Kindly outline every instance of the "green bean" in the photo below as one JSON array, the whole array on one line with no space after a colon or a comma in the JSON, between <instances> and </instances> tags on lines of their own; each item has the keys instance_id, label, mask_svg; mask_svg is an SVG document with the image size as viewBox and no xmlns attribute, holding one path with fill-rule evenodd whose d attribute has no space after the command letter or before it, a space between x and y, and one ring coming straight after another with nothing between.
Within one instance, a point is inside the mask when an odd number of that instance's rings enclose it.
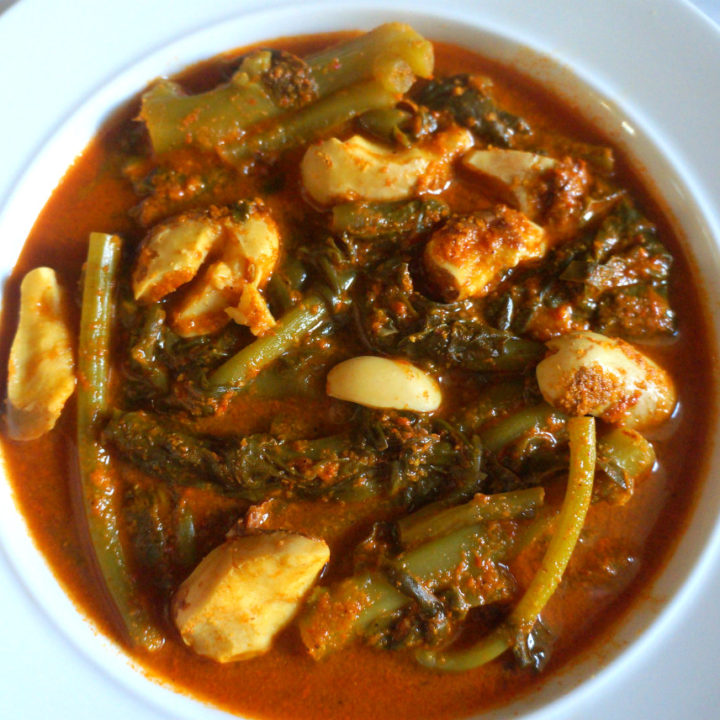
<instances>
[{"instance_id":1,"label":"green bean","mask_svg":"<svg viewBox=\"0 0 720 720\"><path fill-rule=\"evenodd\" d=\"M110 596L114 602L132 643L151 650L159 648L164 640L137 595L126 552L121 540L117 503L117 490L110 468L108 455L100 440L99 429L109 404L111 328L114 304L113 298L122 248L120 237L93 232L90 237L82 301L78 359L77 435L81 490L88 530L96 561Z\"/></svg>"},{"instance_id":2,"label":"green bean","mask_svg":"<svg viewBox=\"0 0 720 720\"><path fill-rule=\"evenodd\" d=\"M316 329L323 323L330 319L330 313L324 300L318 295L310 294L304 301L284 315L269 333L256 339L229 359L209 376L209 384L216 390L241 387L281 355L292 348L302 336Z\"/></svg>"},{"instance_id":3,"label":"green bean","mask_svg":"<svg viewBox=\"0 0 720 720\"><path fill-rule=\"evenodd\" d=\"M382 75L383 70L387 65L388 59L397 58L405 62L413 73L423 78L431 77L434 65L434 54L432 45L408 25L395 22L382 25L367 33L309 56L306 60L312 69L320 97L372 76Z\"/></svg>"},{"instance_id":4,"label":"green bean","mask_svg":"<svg viewBox=\"0 0 720 720\"><path fill-rule=\"evenodd\" d=\"M342 88L331 95L307 106L288 116L280 117L257 132L250 133L238 142L229 142L217 149L224 160L232 164L241 163L259 153L276 152L312 141L322 133L344 123L359 114L371 109L392 106L401 94L409 88L409 83L401 80L394 89L389 89L375 80L367 80L347 88Z\"/></svg>"},{"instance_id":5,"label":"green bean","mask_svg":"<svg viewBox=\"0 0 720 720\"><path fill-rule=\"evenodd\" d=\"M591 497L596 461L595 420L591 417L576 417L567 421L570 441L570 467L567 492L558 517L556 529L540 568L523 597L511 614L511 624L522 633L529 632L543 609L559 584L573 552L585 521Z\"/></svg>"},{"instance_id":6,"label":"green bean","mask_svg":"<svg viewBox=\"0 0 720 720\"><path fill-rule=\"evenodd\" d=\"M466 650L438 654L430 651L419 652L416 657L421 664L447 671L464 671L478 667L496 658L512 646L519 635L525 636L531 631L543 609L559 585L576 545L585 520L591 499L596 460L595 426L594 417L573 417L568 422L571 456L567 492L559 514L556 528L538 571L522 597L505 622L474 646Z\"/></svg>"},{"instance_id":7,"label":"green bean","mask_svg":"<svg viewBox=\"0 0 720 720\"><path fill-rule=\"evenodd\" d=\"M494 452L498 452L519 438L535 429L541 428L546 429L555 426L563 426L568 417L545 402L531 407L525 407L501 420L487 429L479 433L485 447Z\"/></svg>"},{"instance_id":8,"label":"green bean","mask_svg":"<svg viewBox=\"0 0 720 720\"><path fill-rule=\"evenodd\" d=\"M335 205L332 212L331 230L336 234L347 233L356 237L369 238L386 235L416 235L428 230L450 214L450 208L443 200L432 198L398 202L380 202L346 203Z\"/></svg>"},{"instance_id":9,"label":"green bean","mask_svg":"<svg viewBox=\"0 0 720 720\"><path fill-rule=\"evenodd\" d=\"M425 513L420 517L415 513L399 520L397 524L401 544L406 548L446 535L462 527L486 521L514 518L531 513L544 502L544 488L536 487L511 492L488 495L478 494L468 502L451 508L442 508L435 512Z\"/></svg>"},{"instance_id":10,"label":"green bean","mask_svg":"<svg viewBox=\"0 0 720 720\"><path fill-rule=\"evenodd\" d=\"M651 470L655 461L655 452L653 446L636 431L623 428L615 428L598 440L597 457L598 467L624 488L631 489L635 481L639 480Z\"/></svg>"}]
</instances>

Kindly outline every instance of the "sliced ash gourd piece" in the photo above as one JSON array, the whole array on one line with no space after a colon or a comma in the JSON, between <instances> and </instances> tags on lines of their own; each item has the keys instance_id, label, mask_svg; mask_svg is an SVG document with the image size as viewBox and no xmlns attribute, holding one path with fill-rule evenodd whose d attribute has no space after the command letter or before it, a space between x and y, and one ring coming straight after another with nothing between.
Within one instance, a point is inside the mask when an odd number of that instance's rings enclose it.
<instances>
[{"instance_id":1,"label":"sliced ash gourd piece","mask_svg":"<svg viewBox=\"0 0 720 720\"><path fill-rule=\"evenodd\" d=\"M498 205L491 210L452 217L432 235L424 250L423 260L427 275L445 302L486 295L497 285L507 271L524 261L543 257L548 250L548 240L543 229L529 220L525 215L505 205Z\"/></svg>"},{"instance_id":2,"label":"sliced ash gourd piece","mask_svg":"<svg viewBox=\"0 0 720 720\"><path fill-rule=\"evenodd\" d=\"M219 662L228 662L251 658L267 651L278 632L290 622L297 611L304 596L329 558L329 548L323 540L283 531L230 538L205 557L180 587L173 600L172 615L184 642L196 652Z\"/></svg>"},{"instance_id":3,"label":"sliced ash gourd piece","mask_svg":"<svg viewBox=\"0 0 720 720\"><path fill-rule=\"evenodd\" d=\"M308 148L301 162L301 174L304 188L313 201L323 206L357 200L394 201L410 198L421 192L442 189L447 182L451 160L471 148L474 141L469 130L453 127L438 134L425 144L399 150L367 140L357 134L345 141L334 138L326 139Z\"/></svg>"},{"instance_id":4,"label":"sliced ash gourd piece","mask_svg":"<svg viewBox=\"0 0 720 720\"><path fill-rule=\"evenodd\" d=\"M29 272L23 279L21 286L19 325L11 347L8 372L8 420L11 437L21 440L30 440L39 437L54 427L67 400L74 391L75 383L73 340L69 325L65 294L58 282L54 269L39 267Z\"/></svg>"}]
</instances>

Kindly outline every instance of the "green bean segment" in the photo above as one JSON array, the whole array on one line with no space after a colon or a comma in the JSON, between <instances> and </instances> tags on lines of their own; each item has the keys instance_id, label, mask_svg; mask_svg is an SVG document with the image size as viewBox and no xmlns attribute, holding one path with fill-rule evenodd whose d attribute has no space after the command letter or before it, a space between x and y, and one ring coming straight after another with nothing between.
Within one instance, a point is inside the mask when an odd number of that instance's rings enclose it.
<instances>
[{"instance_id":1,"label":"green bean segment","mask_svg":"<svg viewBox=\"0 0 720 720\"><path fill-rule=\"evenodd\" d=\"M111 325L114 313L114 295L122 248L120 237L93 232L90 237L82 304L78 359L79 376L77 405L78 409L77 434L81 489L87 524L94 555L108 591L118 611L126 631L134 645L151 650L159 648L163 642L162 636L138 597L134 587L135 580L129 567L127 553L120 536L116 493L108 455L100 439L99 431L103 419L108 410L110 372Z\"/></svg>"}]
</instances>

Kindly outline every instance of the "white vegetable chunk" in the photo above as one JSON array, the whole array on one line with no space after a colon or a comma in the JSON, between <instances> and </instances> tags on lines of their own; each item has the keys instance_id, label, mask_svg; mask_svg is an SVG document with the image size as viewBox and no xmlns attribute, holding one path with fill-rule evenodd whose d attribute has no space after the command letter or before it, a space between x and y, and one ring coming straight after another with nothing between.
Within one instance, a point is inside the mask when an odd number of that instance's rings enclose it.
<instances>
[{"instance_id":1,"label":"white vegetable chunk","mask_svg":"<svg viewBox=\"0 0 720 720\"><path fill-rule=\"evenodd\" d=\"M46 266L28 272L21 284L19 325L11 347L8 372L8 418L11 437L23 440L35 439L53 428L75 386L73 340L69 325L65 293L58 283L55 272Z\"/></svg>"},{"instance_id":2,"label":"white vegetable chunk","mask_svg":"<svg viewBox=\"0 0 720 720\"><path fill-rule=\"evenodd\" d=\"M442 394L436 379L405 360L370 356L358 356L342 362L331 369L327 377L327 394L336 398L375 408L389 408L422 412L430 412L436 410L442 402Z\"/></svg>"},{"instance_id":3,"label":"white vegetable chunk","mask_svg":"<svg viewBox=\"0 0 720 720\"><path fill-rule=\"evenodd\" d=\"M266 334L275 326L276 322L263 296L254 284L248 284L243 288L238 306L225 309L226 314L237 323L248 327L255 336L260 336Z\"/></svg>"},{"instance_id":4,"label":"white vegetable chunk","mask_svg":"<svg viewBox=\"0 0 720 720\"><path fill-rule=\"evenodd\" d=\"M133 290L136 300L149 304L157 301L191 280L196 274L222 232L222 224L202 214L185 214L166 221L154 227L142 244L133 273Z\"/></svg>"},{"instance_id":5,"label":"white vegetable chunk","mask_svg":"<svg viewBox=\"0 0 720 720\"><path fill-rule=\"evenodd\" d=\"M571 415L592 415L612 424L629 428L640 429L661 423L671 415L676 403L675 387L668 373L627 342L592 332L579 332L552 339L546 344L551 353L537 365L536 374L541 393L547 402Z\"/></svg>"},{"instance_id":6,"label":"white vegetable chunk","mask_svg":"<svg viewBox=\"0 0 720 720\"><path fill-rule=\"evenodd\" d=\"M174 330L184 338L209 333L222 328L232 317L237 321L247 321L256 334L260 334L274 321L262 295L258 292L246 294L242 309L235 313L226 311L240 304L246 287L252 284L257 291L264 286L272 274L279 254L279 231L268 210L261 203L255 203L248 217L242 221L224 222L223 234L219 241L222 249L219 259L208 266L189 287L186 293L172 313L171 320ZM255 324L255 317L262 319Z\"/></svg>"},{"instance_id":7,"label":"white vegetable chunk","mask_svg":"<svg viewBox=\"0 0 720 720\"><path fill-rule=\"evenodd\" d=\"M532 198L539 176L558 165L555 159L529 152L496 148L490 148L483 150L474 150L463 157L463 164L471 170L493 180L499 189L508 196L520 211L530 217L534 214Z\"/></svg>"},{"instance_id":8,"label":"white vegetable chunk","mask_svg":"<svg viewBox=\"0 0 720 720\"><path fill-rule=\"evenodd\" d=\"M306 593L330 557L329 548L323 540L283 531L272 532L231 538L208 554L180 587L173 601L172 612L175 623L185 643L198 653L220 662L228 662L250 658L268 651L277 633L291 621Z\"/></svg>"},{"instance_id":9,"label":"white vegetable chunk","mask_svg":"<svg viewBox=\"0 0 720 720\"><path fill-rule=\"evenodd\" d=\"M396 150L356 135L343 142L333 137L313 145L306 151L301 163L302 182L306 192L317 204L324 205L359 200L382 201L396 201L411 197L421 192L437 192L447 184L450 164L455 157L472 147L473 137L467 129L452 128L439 134L429 143L407 149Z\"/></svg>"},{"instance_id":10,"label":"white vegetable chunk","mask_svg":"<svg viewBox=\"0 0 720 720\"><path fill-rule=\"evenodd\" d=\"M486 295L502 278L504 273L525 260L542 257L547 252L548 242L544 230L533 223L521 213L506 206L500 204L491 211L480 212L465 216L455 216L434 232L426 246L423 257L424 265L429 277L444 300L449 301Z\"/></svg>"}]
</instances>

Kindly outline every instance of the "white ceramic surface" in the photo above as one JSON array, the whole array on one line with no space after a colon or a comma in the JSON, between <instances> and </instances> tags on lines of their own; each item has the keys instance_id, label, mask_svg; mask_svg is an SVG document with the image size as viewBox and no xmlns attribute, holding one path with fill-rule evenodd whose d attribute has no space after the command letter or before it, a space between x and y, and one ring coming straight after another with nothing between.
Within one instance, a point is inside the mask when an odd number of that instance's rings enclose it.
<instances>
[{"instance_id":1,"label":"white ceramic surface","mask_svg":"<svg viewBox=\"0 0 720 720\"><path fill-rule=\"evenodd\" d=\"M201 8L192 0L127 0L119 5L80 0L65 5L49 0L24 0L0 17L0 76L6 99L0 121L0 274L4 275L42 202L108 109L140 87L149 78L231 46L273 36L346 27L369 27L389 18L408 18L429 36L469 43L483 39L483 51L523 64L529 56L504 42L505 37L539 50L568 67L595 87L592 116L614 128L618 140L629 145L658 180L681 223L691 231L699 264L705 269L714 310L720 301L711 279L720 267L717 248L720 224L720 150L717 145L716 109L720 106L720 32L690 6L671 0L610 0L579 3L574 0L507 0L465 1L397 3L357 2L348 11L335 4L316 5L218 0ZM139 720L220 716L146 681L78 616L28 540L5 485L0 482L0 605L4 627L0 665L0 718L135 718ZM720 641L720 620L715 609L720 595L720 531L717 526L720 485L711 480L704 492L702 506L667 571L653 590L652 607L635 613L608 654L614 655L651 622L649 629L607 669L532 717L580 720L650 717L665 720L687 716L703 720L718 716L720 693L716 663ZM574 686L572 676L552 680L531 702ZM546 78L573 89L566 71L551 71ZM263 11L239 22L232 19L255 8Z\"/></svg>"}]
</instances>

